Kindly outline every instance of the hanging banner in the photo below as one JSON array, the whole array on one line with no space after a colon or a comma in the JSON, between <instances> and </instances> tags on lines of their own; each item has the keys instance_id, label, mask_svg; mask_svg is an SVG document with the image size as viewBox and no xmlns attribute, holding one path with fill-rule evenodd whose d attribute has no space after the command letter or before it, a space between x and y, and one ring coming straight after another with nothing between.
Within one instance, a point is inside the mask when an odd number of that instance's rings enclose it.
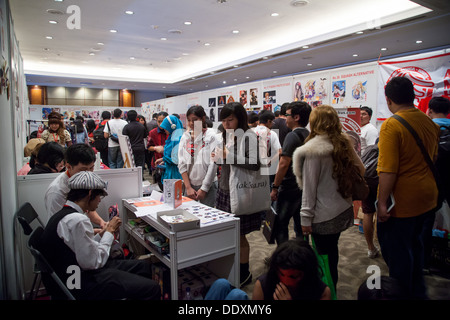
<instances>
[{"instance_id":1,"label":"hanging banner","mask_svg":"<svg viewBox=\"0 0 450 320\"><path fill-rule=\"evenodd\" d=\"M385 100L384 89L385 85L394 77L406 77L413 82L416 98L414 102L414 106L425 112L428 110L428 102L433 97L442 96L450 98L450 53L445 53L448 49L435 52L411 56L395 60L391 60L379 62L379 101L377 119L382 121L391 116L392 114L388 108Z\"/></svg>"}]
</instances>

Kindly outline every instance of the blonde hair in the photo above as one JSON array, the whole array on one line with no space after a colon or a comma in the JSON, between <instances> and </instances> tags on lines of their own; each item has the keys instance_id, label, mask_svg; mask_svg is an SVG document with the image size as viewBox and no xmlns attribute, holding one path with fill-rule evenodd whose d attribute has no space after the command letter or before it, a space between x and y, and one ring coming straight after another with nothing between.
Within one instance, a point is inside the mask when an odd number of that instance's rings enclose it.
<instances>
[{"instance_id":1,"label":"blonde hair","mask_svg":"<svg viewBox=\"0 0 450 320\"><path fill-rule=\"evenodd\" d=\"M353 172L356 167L354 161L353 154L351 149L353 148L347 135L343 132L343 128L337 113L335 109L328 105L322 105L313 109L310 116L310 124L311 132L306 141L311 139L318 135L327 135L329 138L333 146L332 158L334 163L333 168L333 177L338 183L338 192L345 198L352 196L352 181L349 177L353 176Z\"/></svg>"}]
</instances>

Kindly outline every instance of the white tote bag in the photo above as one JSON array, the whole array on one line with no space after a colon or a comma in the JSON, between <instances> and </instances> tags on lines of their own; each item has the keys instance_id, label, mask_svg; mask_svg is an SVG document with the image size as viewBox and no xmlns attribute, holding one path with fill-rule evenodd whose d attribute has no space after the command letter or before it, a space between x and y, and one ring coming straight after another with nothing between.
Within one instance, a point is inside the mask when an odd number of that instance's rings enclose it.
<instances>
[{"instance_id":1,"label":"white tote bag","mask_svg":"<svg viewBox=\"0 0 450 320\"><path fill-rule=\"evenodd\" d=\"M230 188L230 200L231 212L236 215L246 215L262 211L269 210L271 205L269 176L266 174L261 174L262 170L267 169L262 166L256 171L245 169L235 165L231 165L229 188ZM255 134L253 142L249 147L250 156L254 161L259 157L254 154L261 151L259 146L264 145L266 144L256 143L257 139ZM245 154L245 143L240 143L241 154Z\"/></svg>"},{"instance_id":2,"label":"white tote bag","mask_svg":"<svg viewBox=\"0 0 450 320\"><path fill-rule=\"evenodd\" d=\"M261 170L255 171L245 169L235 166L231 166L230 179L230 198L231 212L236 215L246 215L270 209L271 202L270 195L269 176L265 175L261 175Z\"/></svg>"}]
</instances>

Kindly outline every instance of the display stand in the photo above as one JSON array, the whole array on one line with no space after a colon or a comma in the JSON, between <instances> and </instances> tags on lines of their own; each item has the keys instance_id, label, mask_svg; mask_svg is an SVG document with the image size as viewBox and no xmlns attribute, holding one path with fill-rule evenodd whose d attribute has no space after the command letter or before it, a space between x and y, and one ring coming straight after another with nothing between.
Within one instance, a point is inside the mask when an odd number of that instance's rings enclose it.
<instances>
[{"instance_id":1,"label":"display stand","mask_svg":"<svg viewBox=\"0 0 450 320\"><path fill-rule=\"evenodd\" d=\"M201 225L200 228L189 230L176 232L172 232L158 221L156 215L156 210L147 215L139 217L145 222L167 238L169 239L170 252L168 256L160 253L148 244L142 237L142 235L135 231L128 223L128 219L136 218L135 210L141 210L128 203L124 198L123 203L124 210L121 212L122 228L170 269L171 291L171 300L178 300L178 270L199 264L205 264L210 271L219 277L228 279L233 286L239 287L240 282L239 275L240 220L234 217L220 222L209 225ZM124 239L121 234L121 240L124 241Z\"/></svg>"}]
</instances>

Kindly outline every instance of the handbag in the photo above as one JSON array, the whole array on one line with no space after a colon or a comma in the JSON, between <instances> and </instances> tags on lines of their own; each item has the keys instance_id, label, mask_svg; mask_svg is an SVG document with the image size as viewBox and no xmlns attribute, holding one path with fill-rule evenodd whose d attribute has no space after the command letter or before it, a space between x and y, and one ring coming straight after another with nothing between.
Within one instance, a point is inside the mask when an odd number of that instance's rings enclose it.
<instances>
[{"instance_id":1,"label":"handbag","mask_svg":"<svg viewBox=\"0 0 450 320\"><path fill-rule=\"evenodd\" d=\"M271 210L267 210L265 219L262 231L263 235L268 243L269 244L274 244L275 242L275 229L277 221L278 216L275 210L271 207Z\"/></svg>"},{"instance_id":2,"label":"handbag","mask_svg":"<svg viewBox=\"0 0 450 320\"><path fill-rule=\"evenodd\" d=\"M316 248L315 242L313 236L311 235L312 250L313 250L316 256L318 263L321 280L324 283L330 288L331 294L331 300L337 300L337 297L335 288L333 280L331 274L329 266L328 255L324 254L319 254Z\"/></svg>"}]
</instances>

